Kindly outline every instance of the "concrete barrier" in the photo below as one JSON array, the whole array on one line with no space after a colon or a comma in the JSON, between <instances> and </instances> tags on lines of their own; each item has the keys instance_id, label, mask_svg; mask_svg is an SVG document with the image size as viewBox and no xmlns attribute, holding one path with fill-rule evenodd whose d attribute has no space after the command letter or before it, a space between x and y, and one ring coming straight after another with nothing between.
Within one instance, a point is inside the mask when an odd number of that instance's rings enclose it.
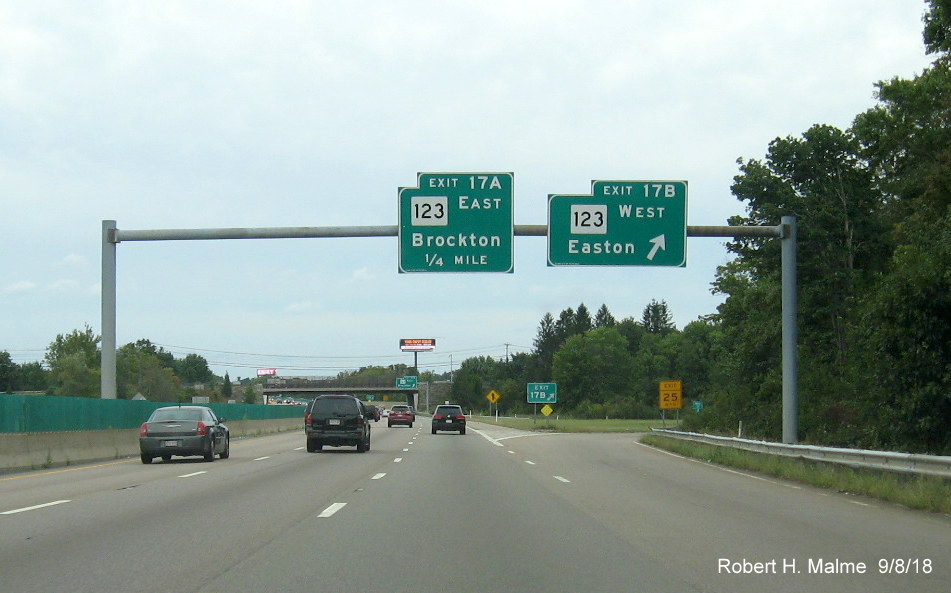
<instances>
[{"instance_id":1,"label":"concrete barrier","mask_svg":"<svg viewBox=\"0 0 951 593\"><path fill-rule=\"evenodd\" d=\"M135 457L139 456L138 429L32 433L0 433L0 473L66 466L97 461ZM246 420L226 422L232 439L257 436L303 429L303 418L296 417L280 419L260 420Z\"/></svg>"}]
</instances>

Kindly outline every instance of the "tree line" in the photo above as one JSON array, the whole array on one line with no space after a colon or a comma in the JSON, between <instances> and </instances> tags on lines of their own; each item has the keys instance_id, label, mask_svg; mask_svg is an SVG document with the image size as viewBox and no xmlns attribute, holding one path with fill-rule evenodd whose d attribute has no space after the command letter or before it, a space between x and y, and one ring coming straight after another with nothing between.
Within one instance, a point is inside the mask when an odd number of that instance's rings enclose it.
<instances>
[{"instance_id":1,"label":"tree line","mask_svg":"<svg viewBox=\"0 0 951 593\"><path fill-rule=\"evenodd\" d=\"M189 354L180 359L145 338L119 347L116 353L116 369L119 398L130 398L138 394L152 401L176 401L194 395L209 396L212 400L232 397L230 377L220 378L211 371L205 358L196 354ZM51 395L89 397L99 397L101 386L100 374L101 352L99 348L100 339L87 324L83 329L57 335L47 348L42 362L15 364L8 351L0 351L0 393L18 391L39 392Z\"/></svg>"},{"instance_id":2,"label":"tree line","mask_svg":"<svg viewBox=\"0 0 951 593\"><path fill-rule=\"evenodd\" d=\"M733 225L776 225L783 215L795 215L798 223L800 439L822 444L951 453L951 7L946 0L929 0L924 18L923 46L934 62L912 79L895 78L875 84L877 105L857 115L847 130L819 123L799 135L771 140L764 158L740 159L731 190L747 210L729 221ZM742 421L746 433L774 439L781 435L781 278L779 241L745 237L727 244L734 259L718 269L712 289L725 297L715 314L664 335L633 323L604 324L576 333L585 316L566 309L558 319L543 318L533 352L504 364L484 359L465 361L467 387L458 380L459 396L474 398L478 381L516 393L522 380L556 380L566 409L584 414L643 414L655 387L647 384L662 377L684 380L686 397L706 404L699 414L687 411L687 426L732 433ZM627 366L632 370L626 379L618 369Z\"/></svg>"}]
</instances>

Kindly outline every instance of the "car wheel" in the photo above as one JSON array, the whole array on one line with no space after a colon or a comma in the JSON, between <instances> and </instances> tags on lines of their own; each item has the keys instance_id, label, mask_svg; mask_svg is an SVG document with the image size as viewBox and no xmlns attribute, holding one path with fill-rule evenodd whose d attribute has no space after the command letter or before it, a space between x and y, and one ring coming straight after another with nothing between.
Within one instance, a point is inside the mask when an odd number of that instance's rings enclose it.
<instances>
[{"instance_id":1,"label":"car wheel","mask_svg":"<svg viewBox=\"0 0 951 593\"><path fill-rule=\"evenodd\" d=\"M323 443L319 440L315 440L314 446L314 450L319 452L322 451L323 447Z\"/></svg>"},{"instance_id":2,"label":"car wheel","mask_svg":"<svg viewBox=\"0 0 951 593\"><path fill-rule=\"evenodd\" d=\"M388 428L392 427L393 425L392 423L388 422L387 427L388 425Z\"/></svg>"},{"instance_id":3,"label":"car wheel","mask_svg":"<svg viewBox=\"0 0 951 593\"><path fill-rule=\"evenodd\" d=\"M367 446L366 442L361 440L357 443L356 447L358 452L363 453L367 451Z\"/></svg>"},{"instance_id":4,"label":"car wheel","mask_svg":"<svg viewBox=\"0 0 951 593\"><path fill-rule=\"evenodd\" d=\"M306 448L307 452L311 452L311 453L316 451L316 441L313 439L309 439L309 437L306 441Z\"/></svg>"},{"instance_id":5,"label":"car wheel","mask_svg":"<svg viewBox=\"0 0 951 593\"><path fill-rule=\"evenodd\" d=\"M215 444L214 440L210 440L208 446L208 450L204 454L204 460L207 462L213 462L215 458Z\"/></svg>"},{"instance_id":6,"label":"car wheel","mask_svg":"<svg viewBox=\"0 0 951 593\"><path fill-rule=\"evenodd\" d=\"M227 438L225 442L225 446L224 450L220 453L219 457L222 459L228 459L230 456L230 438Z\"/></svg>"},{"instance_id":7,"label":"car wheel","mask_svg":"<svg viewBox=\"0 0 951 593\"><path fill-rule=\"evenodd\" d=\"M461 435L465 435L466 433L465 427L459 431L460 436Z\"/></svg>"},{"instance_id":8,"label":"car wheel","mask_svg":"<svg viewBox=\"0 0 951 593\"><path fill-rule=\"evenodd\" d=\"M152 462L152 456L142 453L141 456L141 460L143 464L151 464Z\"/></svg>"},{"instance_id":9,"label":"car wheel","mask_svg":"<svg viewBox=\"0 0 951 593\"><path fill-rule=\"evenodd\" d=\"M437 429L433 427L431 430L431 431L433 435L437 434Z\"/></svg>"},{"instance_id":10,"label":"car wheel","mask_svg":"<svg viewBox=\"0 0 951 593\"><path fill-rule=\"evenodd\" d=\"M412 422L407 425L411 428L413 427L413 423Z\"/></svg>"}]
</instances>

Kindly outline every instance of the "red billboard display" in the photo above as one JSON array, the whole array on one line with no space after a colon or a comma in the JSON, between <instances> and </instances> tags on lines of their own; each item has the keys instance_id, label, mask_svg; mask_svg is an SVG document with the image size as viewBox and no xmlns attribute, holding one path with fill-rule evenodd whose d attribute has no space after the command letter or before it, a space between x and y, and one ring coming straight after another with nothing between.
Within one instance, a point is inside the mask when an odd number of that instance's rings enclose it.
<instances>
[{"instance_id":1,"label":"red billboard display","mask_svg":"<svg viewBox=\"0 0 951 593\"><path fill-rule=\"evenodd\" d=\"M400 339L400 347L401 351L407 352L434 351L436 342L435 339Z\"/></svg>"}]
</instances>

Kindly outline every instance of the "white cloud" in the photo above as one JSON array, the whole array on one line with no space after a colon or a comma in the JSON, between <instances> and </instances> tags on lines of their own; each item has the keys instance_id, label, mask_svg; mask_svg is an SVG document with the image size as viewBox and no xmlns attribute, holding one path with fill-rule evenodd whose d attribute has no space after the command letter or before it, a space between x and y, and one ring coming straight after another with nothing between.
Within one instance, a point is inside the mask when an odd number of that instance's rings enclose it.
<instances>
[{"instance_id":1,"label":"white cloud","mask_svg":"<svg viewBox=\"0 0 951 593\"><path fill-rule=\"evenodd\" d=\"M74 253L71 253L62 259L59 263L60 266L71 267L84 268L88 266L88 261L86 257L82 255Z\"/></svg>"},{"instance_id":2,"label":"white cloud","mask_svg":"<svg viewBox=\"0 0 951 593\"><path fill-rule=\"evenodd\" d=\"M34 282L25 280L12 283L5 286L2 291L3 294L15 294L33 291L37 286Z\"/></svg>"},{"instance_id":3,"label":"white cloud","mask_svg":"<svg viewBox=\"0 0 951 593\"><path fill-rule=\"evenodd\" d=\"M80 285L77 281L69 279L58 279L48 285L47 289L54 292L70 292L76 289Z\"/></svg>"},{"instance_id":4,"label":"white cloud","mask_svg":"<svg viewBox=\"0 0 951 593\"><path fill-rule=\"evenodd\" d=\"M298 314L308 313L314 311L317 304L310 300L288 304L284 309L285 313Z\"/></svg>"}]
</instances>

